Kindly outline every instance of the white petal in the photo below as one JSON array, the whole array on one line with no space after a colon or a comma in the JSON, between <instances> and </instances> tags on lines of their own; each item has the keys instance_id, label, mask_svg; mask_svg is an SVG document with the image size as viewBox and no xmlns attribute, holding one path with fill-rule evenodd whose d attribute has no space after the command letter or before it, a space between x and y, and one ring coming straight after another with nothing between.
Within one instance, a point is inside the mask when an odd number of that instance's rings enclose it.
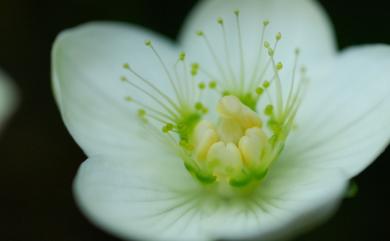
<instances>
[{"instance_id":1,"label":"white petal","mask_svg":"<svg viewBox=\"0 0 390 241\"><path fill-rule=\"evenodd\" d=\"M374 46L355 47L344 51L330 67L317 71L310 72L311 81L306 98L299 112L297 121L298 129L295 136L291 138L286 149L285 155L295 155L303 165L314 165L341 168L351 177L357 174L367 167L386 147L390 141L390 46L376 45Z\"/></svg>"},{"instance_id":2,"label":"white petal","mask_svg":"<svg viewBox=\"0 0 390 241\"><path fill-rule=\"evenodd\" d=\"M92 221L100 227L125 239L181 241L195 241L258 237L256 240L269 240L282 234L284 238L295 234L310 226L322 221L332 213L337 205L344 191L346 179L336 171L330 172L319 169L304 169L291 166L289 162L282 162L274 167L265 181L254 196L228 200L220 197L209 191L202 190L184 169L179 160L169 156L159 155L160 166L153 166L148 159L156 157L155 152L138 157L139 162L135 163L124 160L110 160L103 158L93 158L86 161L80 169L75 182L75 193L80 207Z\"/></svg>"},{"instance_id":3,"label":"white petal","mask_svg":"<svg viewBox=\"0 0 390 241\"><path fill-rule=\"evenodd\" d=\"M316 1L306 0L222 0L203 0L190 15L183 28L180 39L189 56L199 61L200 65L215 75L222 76L202 38L195 35L198 30L204 31L212 46L215 53L224 67L225 75L229 75L226 66L228 66L222 30L215 20L220 16L224 19L231 65L238 77L240 62L238 34L234 10L240 9L240 17L246 77L250 77L256 64L256 59L259 54L260 48L264 49L260 41L263 20L267 19L271 21L266 33L266 39L273 45L276 32L281 32L283 37L276 53L276 59L281 60L289 66L293 60L295 48L302 48L301 62L309 66L319 63L327 58L335 55L335 39L331 25L323 9Z\"/></svg>"},{"instance_id":4,"label":"white petal","mask_svg":"<svg viewBox=\"0 0 390 241\"><path fill-rule=\"evenodd\" d=\"M126 96L135 97L146 103L150 103L143 93L120 81L120 76L125 75L136 83L140 83L139 79L122 68L124 63L129 63L132 68L145 78L154 83L160 90L165 91L168 85L164 71L151 49L145 46L144 40L156 40L153 45L165 60L167 65L172 65L174 50L170 42L158 35L134 26L116 23L90 23L66 31L60 34L54 44L52 54L52 71L53 89L65 123L72 135L88 155L100 153L115 153L119 150L134 150L143 138L138 132L140 124L136 117L136 112L132 105L125 101Z\"/></svg>"},{"instance_id":5,"label":"white petal","mask_svg":"<svg viewBox=\"0 0 390 241\"><path fill-rule=\"evenodd\" d=\"M205 234L199 232L201 218L197 210L199 203L202 199L199 188L194 180L185 169L182 160L158 153L152 152L137 155L138 162L133 162L126 160L111 160L104 158L92 158L83 163L77 175L74 186L75 195L81 208L92 221L100 227L125 239L150 240L184 241L188 240L199 241L206 240ZM150 163L152 159L158 158L158 162Z\"/></svg>"},{"instance_id":6,"label":"white petal","mask_svg":"<svg viewBox=\"0 0 390 241\"><path fill-rule=\"evenodd\" d=\"M345 176L336 170L296 167L294 162L289 163L290 159L284 159L274 165L265 180L260 185L257 192L251 197L245 197L240 200L224 201L219 200L214 209L215 211L208 221L205 230L211 234L214 239L222 238L230 240L254 240L259 241L286 240L320 224L332 215L338 206L345 193L346 181Z\"/></svg>"},{"instance_id":7,"label":"white petal","mask_svg":"<svg viewBox=\"0 0 390 241\"><path fill-rule=\"evenodd\" d=\"M15 88L12 83L9 77L4 73L0 70L0 129L6 120L9 116L10 112L15 108L16 102L16 97Z\"/></svg>"}]
</instances>

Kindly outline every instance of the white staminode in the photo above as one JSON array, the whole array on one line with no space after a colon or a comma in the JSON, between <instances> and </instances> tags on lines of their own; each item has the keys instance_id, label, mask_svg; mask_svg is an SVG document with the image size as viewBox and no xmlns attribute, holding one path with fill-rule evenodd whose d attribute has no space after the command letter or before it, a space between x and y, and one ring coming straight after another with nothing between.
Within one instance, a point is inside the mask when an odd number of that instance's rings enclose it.
<instances>
[{"instance_id":1,"label":"white staminode","mask_svg":"<svg viewBox=\"0 0 390 241\"><path fill-rule=\"evenodd\" d=\"M301 71L299 84L296 84L299 50L295 50L295 61L292 67L291 80L287 83L282 83L280 73L283 68L283 63L275 61L275 54L282 36L279 32L275 34L273 46L266 40L266 30L271 21L263 20L260 35L260 40L254 48L258 53L251 77L245 75L246 71L240 23L240 11L234 11L240 61L238 68L234 67L230 58L231 54L228 45L228 33L225 28L225 21L221 18L217 18L217 23L221 28L221 32L223 36L224 56L218 56L207 37L207 33L199 30L196 34L202 37L220 75L213 75L199 63L188 64L185 53L181 51L174 66L168 66L150 40L146 40L145 44L153 53L160 64L175 95L169 96L154 85L152 80L148 80L126 63L122 66L131 73L133 78L122 76L121 80L130 85L152 101L156 105L148 105L138 99L128 96L124 99L139 106L138 115L141 119L155 130L162 129L163 133L167 134L167 140L175 147L182 158L188 171L199 181L208 186L221 186L231 186L233 190L245 188L261 181L266 175L273 161L277 159L281 153L285 142L294 124L295 117L302 97L304 84L306 79L305 71ZM207 88L217 91L220 96L219 102L206 107L202 102L202 97L208 93L203 92ZM219 120L207 119L207 111L218 112ZM199 70L209 79L208 83L197 80ZM264 98L262 105L257 104ZM285 94L283 88L289 88Z\"/></svg>"}]
</instances>

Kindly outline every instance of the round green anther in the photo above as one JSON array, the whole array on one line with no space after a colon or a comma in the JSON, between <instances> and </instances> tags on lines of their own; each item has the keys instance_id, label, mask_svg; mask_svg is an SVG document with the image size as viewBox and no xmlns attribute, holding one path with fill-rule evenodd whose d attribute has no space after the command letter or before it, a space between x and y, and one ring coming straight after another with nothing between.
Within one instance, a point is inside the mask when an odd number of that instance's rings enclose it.
<instances>
[{"instance_id":1,"label":"round green anther","mask_svg":"<svg viewBox=\"0 0 390 241\"><path fill-rule=\"evenodd\" d=\"M180 61L184 61L186 56L185 52L180 52L179 55L179 59Z\"/></svg>"},{"instance_id":2,"label":"round green anther","mask_svg":"<svg viewBox=\"0 0 390 241\"><path fill-rule=\"evenodd\" d=\"M200 90L204 90L206 88L206 84L204 82L200 82L198 85L198 87Z\"/></svg>"},{"instance_id":3,"label":"round green anther","mask_svg":"<svg viewBox=\"0 0 390 241\"><path fill-rule=\"evenodd\" d=\"M265 20L263 20L263 26L265 27L269 25L270 21L267 19Z\"/></svg>"},{"instance_id":4,"label":"round green anther","mask_svg":"<svg viewBox=\"0 0 390 241\"><path fill-rule=\"evenodd\" d=\"M264 110L265 115L270 116L272 116L274 108L273 105L270 104L266 106Z\"/></svg>"},{"instance_id":5,"label":"round green anther","mask_svg":"<svg viewBox=\"0 0 390 241\"><path fill-rule=\"evenodd\" d=\"M275 38L277 41L281 40L282 36L283 35L279 32L278 32L275 37Z\"/></svg>"},{"instance_id":6,"label":"round green anther","mask_svg":"<svg viewBox=\"0 0 390 241\"><path fill-rule=\"evenodd\" d=\"M138 115L141 116L145 116L146 115L146 111L143 109L139 109L138 111Z\"/></svg>"},{"instance_id":7,"label":"round green anther","mask_svg":"<svg viewBox=\"0 0 390 241\"><path fill-rule=\"evenodd\" d=\"M121 76L120 79L120 80L124 82L128 81L128 80L125 76Z\"/></svg>"},{"instance_id":8,"label":"round green anther","mask_svg":"<svg viewBox=\"0 0 390 241\"><path fill-rule=\"evenodd\" d=\"M167 124L166 125L162 127L162 131L165 133L167 133L172 130L174 126L172 125L174 124L169 123Z\"/></svg>"},{"instance_id":9,"label":"round green anther","mask_svg":"<svg viewBox=\"0 0 390 241\"><path fill-rule=\"evenodd\" d=\"M123 66L124 69L130 69L130 65L128 63L124 63Z\"/></svg>"},{"instance_id":10,"label":"round green anther","mask_svg":"<svg viewBox=\"0 0 390 241\"><path fill-rule=\"evenodd\" d=\"M133 98L129 96L126 96L125 99L125 101L130 102L134 101L133 100Z\"/></svg>"},{"instance_id":11,"label":"round green anther","mask_svg":"<svg viewBox=\"0 0 390 241\"><path fill-rule=\"evenodd\" d=\"M240 14L240 10L236 9L234 12L234 14L238 17Z\"/></svg>"},{"instance_id":12,"label":"round green anther","mask_svg":"<svg viewBox=\"0 0 390 241\"><path fill-rule=\"evenodd\" d=\"M152 41L150 40L145 40L145 45L149 47L152 46Z\"/></svg>"},{"instance_id":13,"label":"round green anther","mask_svg":"<svg viewBox=\"0 0 390 241\"><path fill-rule=\"evenodd\" d=\"M220 17L217 18L217 23L221 25L225 24L224 23L224 20Z\"/></svg>"},{"instance_id":14,"label":"round green anther","mask_svg":"<svg viewBox=\"0 0 390 241\"><path fill-rule=\"evenodd\" d=\"M201 102L197 102L195 105L195 109L198 110L204 109L203 108L203 104Z\"/></svg>"},{"instance_id":15,"label":"round green anther","mask_svg":"<svg viewBox=\"0 0 390 241\"><path fill-rule=\"evenodd\" d=\"M269 88L270 84L270 83L267 79L265 82L264 80L263 86L265 89Z\"/></svg>"},{"instance_id":16,"label":"round green anther","mask_svg":"<svg viewBox=\"0 0 390 241\"><path fill-rule=\"evenodd\" d=\"M271 58L274 54L274 50L272 48L268 48L268 54Z\"/></svg>"},{"instance_id":17,"label":"round green anther","mask_svg":"<svg viewBox=\"0 0 390 241\"><path fill-rule=\"evenodd\" d=\"M258 87L257 89L256 87L256 92L258 95L262 95L264 91L264 89L260 87Z\"/></svg>"},{"instance_id":18,"label":"round green anther","mask_svg":"<svg viewBox=\"0 0 390 241\"><path fill-rule=\"evenodd\" d=\"M270 43L268 41L264 41L264 47L267 49L271 48L270 47Z\"/></svg>"},{"instance_id":19,"label":"round green anther","mask_svg":"<svg viewBox=\"0 0 390 241\"><path fill-rule=\"evenodd\" d=\"M216 81L213 81L209 82L209 88L211 89L215 89L217 86L217 82Z\"/></svg>"},{"instance_id":20,"label":"round green anther","mask_svg":"<svg viewBox=\"0 0 390 241\"><path fill-rule=\"evenodd\" d=\"M199 31L196 32L196 35L199 36L204 36L204 32L199 30Z\"/></svg>"},{"instance_id":21,"label":"round green anther","mask_svg":"<svg viewBox=\"0 0 390 241\"><path fill-rule=\"evenodd\" d=\"M295 54L298 55L300 54L300 49L298 48L295 49Z\"/></svg>"},{"instance_id":22,"label":"round green anther","mask_svg":"<svg viewBox=\"0 0 390 241\"><path fill-rule=\"evenodd\" d=\"M278 62L280 63L277 63L276 68L278 70L282 70L283 69L283 65L282 62Z\"/></svg>"}]
</instances>

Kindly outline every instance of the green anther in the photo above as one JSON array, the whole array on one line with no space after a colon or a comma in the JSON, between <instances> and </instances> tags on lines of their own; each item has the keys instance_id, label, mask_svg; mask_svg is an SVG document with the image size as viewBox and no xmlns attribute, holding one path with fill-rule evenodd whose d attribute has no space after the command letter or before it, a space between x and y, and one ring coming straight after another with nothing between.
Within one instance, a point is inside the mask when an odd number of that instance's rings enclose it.
<instances>
[{"instance_id":1,"label":"green anther","mask_svg":"<svg viewBox=\"0 0 390 241\"><path fill-rule=\"evenodd\" d=\"M147 112L143 109L139 109L138 112L138 116L142 118L143 117L145 117L146 113Z\"/></svg>"},{"instance_id":2,"label":"green anther","mask_svg":"<svg viewBox=\"0 0 390 241\"><path fill-rule=\"evenodd\" d=\"M128 81L128 80L125 76L121 76L120 79L120 80L124 82Z\"/></svg>"},{"instance_id":3,"label":"green anther","mask_svg":"<svg viewBox=\"0 0 390 241\"><path fill-rule=\"evenodd\" d=\"M277 63L276 68L278 70L282 70L283 66L282 62L278 62L280 63Z\"/></svg>"},{"instance_id":4,"label":"green anther","mask_svg":"<svg viewBox=\"0 0 390 241\"><path fill-rule=\"evenodd\" d=\"M275 37L275 38L277 41L281 40L282 36L283 35L279 32L278 32Z\"/></svg>"},{"instance_id":5,"label":"green anther","mask_svg":"<svg viewBox=\"0 0 390 241\"><path fill-rule=\"evenodd\" d=\"M274 54L274 50L272 48L268 48L268 54L271 58Z\"/></svg>"},{"instance_id":6,"label":"green anther","mask_svg":"<svg viewBox=\"0 0 390 241\"><path fill-rule=\"evenodd\" d=\"M222 96L226 96L230 95L230 92L226 90L224 92L223 90Z\"/></svg>"},{"instance_id":7,"label":"green anther","mask_svg":"<svg viewBox=\"0 0 390 241\"><path fill-rule=\"evenodd\" d=\"M206 84L204 82L200 82L198 85L198 87L200 90L204 90L206 88Z\"/></svg>"},{"instance_id":8,"label":"green anther","mask_svg":"<svg viewBox=\"0 0 390 241\"><path fill-rule=\"evenodd\" d=\"M217 86L217 82L216 81L213 81L209 82L209 88L211 89L215 89Z\"/></svg>"},{"instance_id":9,"label":"green anther","mask_svg":"<svg viewBox=\"0 0 390 241\"><path fill-rule=\"evenodd\" d=\"M265 27L269 25L270 21L266 19L266 20L263 21L263 26L265 26Z\"/></svg>"},{"instance_id":10,"label":"green anther","mask_svg":"<svg viewBox=\"0 0 390 241\"><path fill-rule=\"evenodd\" d=\"M240 11L238 9L234 11L234 14L238 17L240 15Z\"/></svg>"},{"instance_id":11,"label":"green anther","mask_svg":"<svg viewBox=\"0 0 390 241\"><path fill-rule=\"evenodd\" d=\"M265 89L269 88L270 84L270 83L267 79L265 82L264 80L263 86Z\"/></svg>"},{"instance_id":12,"label":"green anther","mask_svg":"<svg viewBox=\"0 0 390 241\"><path fill-rule=\"evenodd\" d=\"M195 105L195 109L198 110L202 110L203 108L203 104L201 102L197 102Z\"/></svg>"},{"instance_id":13,"label":"green anther","mask_svg":"<svg viewBox=\"0 0 390 241\"><path fill-rule=\"evenodd\" d=\"M167 133L172 130L174 126L172 125L174 124L169 123L167 124L166 125L162 127L162 131L165 133Z\"/></svg>"},{"instance_id":14,"label":"green anther","mask_svg":"<svg viewBox=\"0 0 390 241\"><path fill-rule=\"evenodd\" d=\"M281 133L280 134L281 130L281 127L276 121L271 119L272 120L269 120L267 124L268 124L268 126L275 134L276 135L272 136L270 140L271 142L272 143L277 141Z\"/></svg>"},{"instance_id":15,"label":"green anther","mask_svg":"<svg viewBox=\"0 0 390 241\"><path fill-rule=\"evenodd\" d=\"M270 47L270 43L268 41L264 41L264 47L267 49L271 48Z\"/></svg>"},{"instance_id":16,"label":"green anther","mask_svg":"<svg viewBox=\"0 0 390 241\"><path fill-rule=\"evenodd\" d=\"M221 25L225 24L224 23L224 20L220 17L217 18L217 23Z\"/></svg>"},{"instance_id":17,"label":"green anther","mask_svg":"<svg viewBox=\"0 0 390 241\"><path fill-rule=\"evenodd\" d=\"M184 148L188 145L188 142L185 140L183 139L179 141L179 145Z\"/></svg>"},{"instance_id":18,"label":"green anther","mask_svg":"<svg viewBox=\"0 0 390 241\"><path fill-rule=\"evenodd\" d=\"M209 110L207 109L209 108L204 107L203 109L202 107L202 112L203 114L207 114Z\"/></svg>"},{"instance_id":19,"label":"green anther","mask_svg":"<svg viewBox=\"0 0 390 241\"><path fill-rule=\"evenodd\" d=\"M152 41L150 40L145 40L145 45L149 47L152 46Z\"/></svg>"},{"instance_id":20,"label":"green anther","mask_svg":"<svg viewBox=\"0 0 390 241\"><path fill-rule=\"evenodd\" d=\"M258 87L257 89L256 87L256 92L258 95L262 95L264 91L264 89L260 87Z\"/></svg>"},{"instance_id":21,"label":"green anther","mask_svg":"<svg viewBox=\"0 0 390 241\"><path fill-rule=\"evenodd\" d=\"M199 70L199 64L197 63L193 63L191 66L191 74L192 76L196 76L198 74Z\"/></svg>"},{"instance_id":22,"label":"green anther","mask_svg":"<svg viewBox=\"0 0 390 241\"><path fill-rule=\"evenodd\" d=\"M300 49L298 48L295 49L295 54L298 55L300 54Z\"/></svg>"},{"instance_id":23,"label":"green anther","mask_svg":"<svg viewBox=\"0 0 390 241\"><path fill-rule=\"evenodd\" d=\"M272 116L274 108L273 105L270 104L266 106L264 110L265 115L270 116Z\"/></svg>"},{"instance_id":24,"label":"green anther","mask_svg":"<svg viewBox=\"0 0 390 241\"><path fill-rule=\"evenodd\" d=\"M126 96L125 99L125 101L130 102L134 101L133 100L133 98L129 96Z\"/></svg>"},{"instance_id":25,"label":"green anther","mask_svg":"<svg viewBox=\"0 0 390 241\"><path fill-rule=\"evenodd\" d=\"M185 52L180 52L179 55L179 59L180 61L184 61L186 56Z\"/></svg>"},{"instance_id":26,"label":"green anther","mask_svg":"<svg viewBox=\"0 0 390 241\"><path fill-rule=\"evenodd\" d=\"M204 36L204 32L202 31L197 31L196 34L198 36Z\"/></svg>"},{"instance_id":27,"label":"green anther","mask_svg":"<svg viewBox=\"0 0 390 241\"><path fill-rule=\"evenodd\" d=\"M130 67L128 63L124 63L123 66L124 69L130 69Z\"/></svg>"},{"instance_id":28,"label":"green anther","mask_svg":"<svg viewBox=\"0 0 390 241\"><path fill-rule=\"evenodd\" d=\"M168 126L163 126L162 129L163 133L168 133L169 131L170 130L166 127Z\"/></svg>"},{"instance_id":29,"label":"green anther","mask_svg":"<svg viewBox=\"0 0 390 241\"><path fill-rule=\"evenodd\" d=\"M305 66L302 66L300 70L301 70L301 73L306 73L307 70Z\"/></svg>"}]
</instances>

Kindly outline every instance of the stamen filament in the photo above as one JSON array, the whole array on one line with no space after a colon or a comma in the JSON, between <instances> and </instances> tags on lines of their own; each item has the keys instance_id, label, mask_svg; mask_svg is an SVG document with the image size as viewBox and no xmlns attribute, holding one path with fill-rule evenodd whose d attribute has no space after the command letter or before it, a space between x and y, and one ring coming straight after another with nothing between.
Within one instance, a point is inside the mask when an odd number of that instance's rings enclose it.
<instances>
[{"instance_id":1,"label":"stamen filament","mask_svg":"<svg viewBox=\"0 0 390 241\"><path fill-rule=\"evenodd\" d=\"M240 20L239 16L240 14L239 10L234 11L236 18L236 24L238 33L238 37L240 56L240 90L243 91L244 91L245 76L245 66L244 55L244 51L242 41L242 37L240 24Z\"/></svg>"},{"instance_id":2,"label":"stamen filament","mask_svg":"<svg viewBox=\"0 0 390 241\"><path fill-rule=\"evenodd\" d=\"M231 76L231 79L229 79L229 83L230 81L234 86L234 81L236 81L236 77L234 72L233 69L231 62L230 53L228 46L227 38L226 33L226 31L222 17L217 20L221 28L223 34L224 44L225 53L226 57L226 64L227 62L229 72ZM232 87L234 87L233 85Z\"/></svg>"},{"instance_id":3,"label":"stamen filament","mask_svg":"<svg viewBox=\"0 0 390 241\"><path fill-rule=\"evenodd\" d=\"M219 71L222 76L223 79L227 79L227 77L224 68L222 66L221 62L218 58L215 52L212 47L210 42L207 37L203 32L199 32L198 35L199 36L201 36L204 40L211 55L213 59L215 64Z\"/></svg>"},{"instance_id":4,"label":"stamen filament","mask_svg":"<svg viewBox=\"0 0 390 241\"><path fill-rule=\"evenodd\" d=\"M176 118L178 118L178 117L174 111L169 108L169 107L164 104L158 99L147 91L145 90L141 87L126 79L122 79L122 81L124 81L132 86L137 89L144 93L144 94L148 96L158 104L162 107L173 116Z\"/></svg>"},{"instance_id":5,"label":"stamen filament","mask_svg":"<svg viewBox=\"0 0 390 241\"><path fill-rule=\"evenodd\" d=\"M165 118L169 121L175 122L175 119L173 117L166 114L151 107L133 98L130 98L132 99L128 102L133 102L139 106L158 115L161 117Z\"/></svg>"},{"instance_id":6,"label":"stamen filament","mask_svg":"<svg viewBox=\"0 0 390 241\"><path fill-rule=\"evenodd\" d=\"M125 64L124 67L128 70L140 80L146 84L150 87L158 94L168 102L176 111L180 112L180 110L174 101L168 96L161 91L153 84L148 80L143 77L134 70L127 64ZM143 92L147 92L145 89ZM127 80L130 84L131 82ZM139 88L141 88L140 86Z\"/></svg>"},{"instance_id":7,"label":"stamen filament","mask_svg":"<svg viewBox=\"0 0 390 241\"><path fill-rule=\"evenodd\" d=\"M260 69L263 52L263 47L265 32L269 23L268 19L263 21L263 26L260 39L259 53L258 53L254 68L254 69L250 82L248 91L250 91L251 87L253 87L257 76Z\"/></svg>"},{"instance_id":8,"label":"stamen filament","mask_svg":"<svg viewBox=\"0 0 390 241\"><path fill-rule=\"evenodd\" d=\"M166 74L172 87L173 87L175 93L178 101L180 102L183 101L180 97L180 95L176 85L175 84L171 75L169 72L167 67L164 62L162 58L152 44L151 43L148 45L154 53L158 59ZM180 110L179 111L180 113Z\"/></svg>"}]
</instances>

